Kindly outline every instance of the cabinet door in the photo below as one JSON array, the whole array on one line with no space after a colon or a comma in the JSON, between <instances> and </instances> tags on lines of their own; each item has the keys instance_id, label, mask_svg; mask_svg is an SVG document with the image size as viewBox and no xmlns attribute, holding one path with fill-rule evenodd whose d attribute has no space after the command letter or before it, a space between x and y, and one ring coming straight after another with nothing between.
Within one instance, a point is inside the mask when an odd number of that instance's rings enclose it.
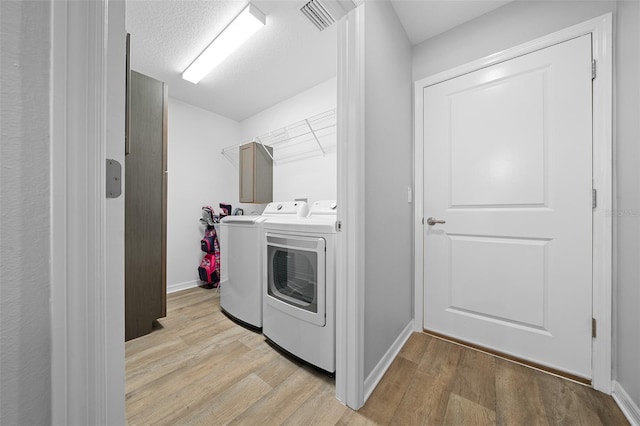
<instances>
[{"instance_id":1,"label":"cabinet door","mask_svg":"<svg viewBox=\"0 0 640 426\"><path fill-rule=\"evenodd\" d=\"M239 188L240 194L240 202L245 203L250 203L254 202L254 192L255 184L254 186L255 158L255 143L251 143L240 146L240 184Z\"/></svg>"},{"instance_id":2,"label":"cabinet door","mask_svg":"<svg viewBox=\"0 0 640 426\"><path fill-rule=\"evenodd\" d=\"M256 203L261 204L273 201L273 148L268 146L264 147L255 142L251 142L239 147L239 194L240 202L245 203Z\"/></svg>"}]
</instances>

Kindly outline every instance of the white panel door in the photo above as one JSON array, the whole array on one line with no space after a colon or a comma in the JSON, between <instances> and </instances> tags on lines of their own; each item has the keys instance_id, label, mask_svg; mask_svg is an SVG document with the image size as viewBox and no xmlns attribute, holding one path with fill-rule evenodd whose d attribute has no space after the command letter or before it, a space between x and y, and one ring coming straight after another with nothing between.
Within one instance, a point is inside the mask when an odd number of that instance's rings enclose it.
<instances>
[{"instance_id":1,"label":"white panel door","mask_svg":"<svg viewBox=\"0 0 640 426\"><path fill-rule=\"evenodd\" d=\"M440 83L424 88L424 287L424 329L436 332L586 378L591 378L592 257L592 152L591 35L581 37ZM446 223L426 224L429 216Z\"/></svg>"}]
</instances>

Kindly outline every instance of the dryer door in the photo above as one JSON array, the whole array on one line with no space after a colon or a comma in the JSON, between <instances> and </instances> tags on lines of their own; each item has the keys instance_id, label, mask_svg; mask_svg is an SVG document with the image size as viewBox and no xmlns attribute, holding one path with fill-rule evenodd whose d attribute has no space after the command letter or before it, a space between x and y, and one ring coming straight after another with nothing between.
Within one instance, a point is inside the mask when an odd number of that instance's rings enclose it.
<instances>
[{"instance_id":1,"label":"dryer door","mask_svg":"<svg viewBox=\"0 0 640 426\"><path fill-rule=\"evenodd\" d=\"M297 318L319 326L324 326L326 321L325 311L326 287L325 253L326 244L324 238L314 237L305 237L266 233L266 263L267 271L266 294L266 302L270 305Z\"/></svg>"}]
</instances>

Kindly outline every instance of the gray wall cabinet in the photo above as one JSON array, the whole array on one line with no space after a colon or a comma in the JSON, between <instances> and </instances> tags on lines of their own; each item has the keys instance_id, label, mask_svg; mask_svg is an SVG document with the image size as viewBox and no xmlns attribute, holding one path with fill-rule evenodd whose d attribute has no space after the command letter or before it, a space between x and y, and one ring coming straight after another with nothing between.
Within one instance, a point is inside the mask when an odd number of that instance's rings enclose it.
<instances>
[{"instance_id":1,"label":"gray wall cabinet","mask_svg":"<svg viewBox=\"0 0 640 426\"><path fill-rule=\"evenodd\" d=\"M250 142L239 147L239 201L242 203L248 203L265 204L273 201L273 148L267 146L266 148L272 156L268 155L263 146L255 142Z\"/></svg>"}]
</instances>

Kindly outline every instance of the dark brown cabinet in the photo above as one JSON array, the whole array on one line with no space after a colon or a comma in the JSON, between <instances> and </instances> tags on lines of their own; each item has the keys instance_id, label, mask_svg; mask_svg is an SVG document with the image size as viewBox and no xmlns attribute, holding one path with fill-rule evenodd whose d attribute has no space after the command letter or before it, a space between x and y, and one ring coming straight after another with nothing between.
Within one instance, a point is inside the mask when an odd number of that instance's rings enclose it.
<instances>
[{"instance_id":1,"label":"dark brown cabinet","mask_svg":"<svg viewBox=\"0 0 640 426\"><path fill-rule=\"evenodd\" d=\"M131 71L128 85L128 119L127 132L128 143L125 161L125 340L129 340L151 332L154 320L166 316L166 218L167 180L167 88L164 83L139 73Z\"/></svg>"}]
</instances>

